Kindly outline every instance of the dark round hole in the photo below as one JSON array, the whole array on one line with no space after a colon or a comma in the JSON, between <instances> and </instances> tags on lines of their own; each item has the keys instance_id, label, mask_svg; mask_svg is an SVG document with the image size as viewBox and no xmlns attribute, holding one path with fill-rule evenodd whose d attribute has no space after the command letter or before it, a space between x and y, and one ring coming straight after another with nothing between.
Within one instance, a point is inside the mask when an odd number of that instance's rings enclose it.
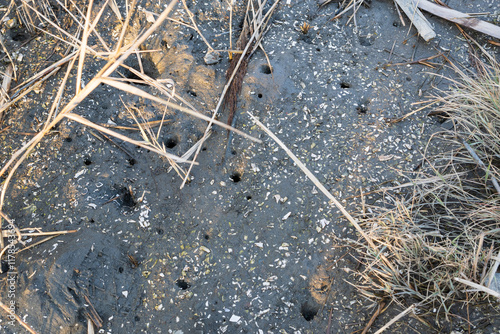
<instances>
[{"instance_id":1,"label":"dark round hole","mask_svg":"<svg viewBox=\"0 0 500 334\"><path fill-rule=\"evenodd\" d=\"M304 303L301 307L301 313L304 318L306 321L310 321L313 320L316 315L318 311L318 307L313 306L308 303Z\"/></svg>"},{"instance_id":2,"label":"dark round hole","mask_svg":"<svg viewBox=\"0 0 500 334\"><path fill-rule=\"evenodd\" d=\"M10 267L7 261L3 260L1 260L1 264L0 273L1 274L5 273L9 271Z\"/></svg>"},{"instance_id":3,"label":"dark round hole","mask_svg":"<svg viewBox=\"0 0 500 334\"><path fill-rule=\"evenodd\" d=\"M67 142L72 142L72 138L70 137L66 137L65 140Z\"/></svg>"},{"instance_id":4,"label":"dark round hole","mask_svg":"<svg viewBox=\"0 0 500 334\"><path fill-rule=\"evenodd\" d=\"M119 267L118 269L119 273L123 273L124 269L123 267Z\"/></svg>"},{"instance_id":5,"label":"dark round hole","mask_svg":"<svg viewBox=\"0 0 500 334\"><path fill-rule=\"evenodd\" d=\"M165 142L165 146L170 149L174 148L177 144L178 142L176 138L170 137L172 138L168 138Z\"/></svg>"},{"instance_id":6,"label":"dark round hole","mask_svg":"<svg viewBox=\"0 0 500 334\"><path fill-rule=\"evenodd\" d=\"M135 316L134 319L137 323L138 322L140 321L140 317L139 316Z\"/></svg>"},{"instance_id":7,"label":"dark round hole","mask_svg":"<svg viewBox=\"0 0 500 334\"><path fill-rule=\"evenodd\" d=\"M358 113L363 114L367 114L365 113L369 110L368 109L365 105L361 105L356 108L356 109Z\"/></svg>"},{"instance_id":8,"label":"dark round hole","mask_svg":"<svg viewBox=\"0 0 500 334\"><path fill-rule=\"evenodd\" d=\"M130 208L134 207L137 204L135 200L133 195L129 192L131 191L126 190L126 192L124 192L121 200L122 204L122 206Z\"/></svg>"},{"instance_id":9,"label":"dark round hole","mask_svg":"<svg viewBox=\"0 0 500 334\"><path fill-rule=\"evenodd\" d=\"M340 87L344 89L351 88L351 84L347 82L341 82L340 85Z\"/></svg>"},{"instance_id":10,"label":"dark round hole","mask_svg":"<svg viewBox=\"0 0 500 334\"><path fill-rule=\"evenodd\" d=\"M205 151L208 149L205 147L204 147L200 150Z\"/></svg>"},{"instance_id":11,"label":"dark round hole","mask_svg":"<svg viewBox=\"0 0 500 334\"><path fill-rule=\"evenodd\" d=\"M233 172L230 176L230 178L233 182L237 183L237 182L241 181L241 174L238 172Z\"/></svg>"},{"instance_id":12,"label":"dark round hole","mask_svg":"<svg viewBox=\"0 0 500 334\"><path fill-rule=\"evenodd\" d=\"M176 281L176 285L183 290L185 290L191 287L191 285L187 282L181 279Z\"/></svg>"},{"instance_id":13,"label":"dark round hole","mask_svg":"<svg viewBox=\"0 0 500 334\"><path fill-rule=\"evenodd\" d=\"M126 161L132 166L135 165L136 161L135 159L131 158Z\"/></svg>"},{"instance_id":14,"label":"dark round hole","mask_svg":"<svg viewBox=\"0 0 500 334\"><path fill-rule=\"evenodd\" d=\"M316 51L319 52L322 50L320 48L316 48Z\"/></svg>"},{"instance_id":15,"label":"dark round hole","mask_svg":"<svg viewBox=\"0 0 500 334\"><path fill-rule=\"evenodd\" d=\"M232 155L236 155L237 154L236 150L232 150L231 153Z\"/></svg>"},{"instance_id":16,"label":"dark round hole","mask_svg":"<svg viewBox=\"0 0 500 334\"><path fill-rule=\"evenodd\" d=\"M162 235L164 232L164 230L160 228L157 229L157 234L160 235Z\"/></svg>"},{"instance_id":17,"label":"dark round hole","mask_svg":"<svg viewBox=\"0 0 500 334\"><path fill-rule=\"evenodd\" d=\"M12 40L18 42L23 42L29 39L30 37L31 36L27 33L18 29L11 29L10 31L10 35Z\"/></svg>"},{"instance_id":18,"label":"dark round hole","mask_svg":"<svg viewBox=\"0 0 500 334\"><path fill-rule=\"evenodd\" d=\"M95 221L92 217L89 221L90 223L94 223Z\"/></svg>"},{"instance_id":19,"label":"dark round hole","mask_svg":"<svg viewBox=\"0 0 500 334\"><path fill-rule=\"evenodd\" d=\"M205 234L204 237L207 241L208 240L210 239L210 236L207 234Z\"/></svg>"},{"instance_id":20,"label":"dark round hole","mask_svg":"<svg viewBox=\"0 0 500 334\"><path fill-rule=\"evenodd\" d=\"M253 197L249 195L247 196L246 197L247 200L251 200L252 198Z\"/></svg>"},{"instance_id":21,"label":"dark round hole","mask_svg":"<svg viewBox=\"0 0 500 334\"><path fill-rule=\"evenodd\" d=\"M197 97L197 93L191 90L188 90L187 93L194 97Z\"/></svg>"},{"instance_id":22,"label":"dark round hole","mask_svg":"<svg viewBox=\"0 0 500 334\"><path fill-rule=\"evenodd\" d=\"M412 80L411 77L406 77L407 82L408 81L411 81Z\"/></svg>"},{"instance_id":23,"label":"dark round hole","mask_svg":"<svg viewBox=\"0 0 500 334\"><path fill-rule=\"evenodd\" d=\"M87 166L92 164L92 161L88 158L87 157L84 161L84 164L87 165Z\"/></svg>"},{"instance_id":24,"label":"dark round hole","mask_svg":"<svg viewBox=\"0 0 500 334\"><path fill-rule=\"evenodd\" d=\"M262 98L264 96L260 93L257 94L258 98Z\"/></svg>"},{"instance_id":25,"label":"dark round hole","mask_svg":"<svg viewBox=\"0 0 500 334\"><path fill-rule=\"evenodd\" d=\"M270 74L272 73L272 69L268 64L264 64L260 66L260 72L266 74Z\"/></svg>"}]
</instances>

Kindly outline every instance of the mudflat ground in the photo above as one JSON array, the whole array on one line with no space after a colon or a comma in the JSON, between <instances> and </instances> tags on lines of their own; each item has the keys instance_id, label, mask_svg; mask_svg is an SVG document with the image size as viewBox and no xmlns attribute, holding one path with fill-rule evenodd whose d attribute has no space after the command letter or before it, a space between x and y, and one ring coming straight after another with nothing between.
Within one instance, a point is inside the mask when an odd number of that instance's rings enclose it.
<instances>
[{"instance_id":1,"label":"mudflat ground","mask_svg":"<svg viewBox=\"0 0 500 334\"><path fill-rule=\"evenodd\" d=\"M404 27L392 0L374 1L359 7L354 21L351 10L335 21L330 21L339 10L336 2L320 8L316 1L281 0L273 15L261 47L254 53L249 62L237 108L235 127L263 141L260 145L235 134L228 143L227 131L217 127L204 144L191 175L193 180L180 190L181 180L164 157L113 138L124 151L92 129L66 119L50 132L16 172L2 210L21 228L39 228L45 231L75 230L19 253L16 258L16 313L38 333L86 333L89 300L102 320L101 333L350 333L362 330L377 306L357 293L359 261L344 239L358 239L353 228L302 173L282 149L254 124L246 112L252 113L277 135L336 197L353 213L360 212L361 199L353 196L405 180L400 173L418 168L430 137L442 127L425 109L397 122L393 122L419 107L429 94L449 86L441 76L454 76L441 56L431 59L432 68L414 62L440 53L469 69L469 48L455 25L427 14L438 36L428 43L419 38L406 17ZM171 79L178 94L209 117L222 91L229 62L227 52L217 64L205 64L207 46L196 30L168 21L144 43L144 48L158 51L142 55L145 73L157 79ZM0 160L4 164L18 148L40 130L64 71L60 72L3 114ZM161 119L164 107L102 84L73 111L96 123L129 126L134 124L126 107L141 109L150 121ZM18 60L20 82L58 60L66 46L43 33L37 37L20 25L5 30L4 43ZM229 49L229 9L227 1L187 1L200 30L214 49ZM208 123L169 109L160 137L169 152L181 156L201 138ZM387 333L462 333L468 326L459 317L426 325L414 317L406 317L392 326ZM449 0L448 6L470 13L491 12L485 18L492 21L499 8L496 0L467 1ZM142 0L131 22L130 39L149 23L148 12L161 13L164 3ZM493 333L499 330L498 318L479 316L480 308L471 310L475 333ZM108 28L101 33L116 42L119 23L110 10L103 16ZM83 80L88 82L106 62L97 58L86 61ZM372 333L403 309L394 305L374 322ZM247 2L235 1L233 27L236 36ZM16 323L13 327L2 315L0 325L2 333L20 333L25 330ZM493 54L499 53L484 35L468 32ZM171 17L188 19L181 3ZM124 130L124 134L140 140L140 133ZM54 1L54 11L62 19L64 13ZM229 114L223 111L218 119L226 123ZM119 9L125 14L125 1L117 1ZM72 74L68 84L73 90L76 78ZM372 203L378 199L375 195L364 198ZM150 86L137 86L153 94ZM305 23L311 26L307 32L300 28ZM132 56L128 65L138 67ZM95 1L97 10L105 1Z\"/></svg>"}]
</instances>

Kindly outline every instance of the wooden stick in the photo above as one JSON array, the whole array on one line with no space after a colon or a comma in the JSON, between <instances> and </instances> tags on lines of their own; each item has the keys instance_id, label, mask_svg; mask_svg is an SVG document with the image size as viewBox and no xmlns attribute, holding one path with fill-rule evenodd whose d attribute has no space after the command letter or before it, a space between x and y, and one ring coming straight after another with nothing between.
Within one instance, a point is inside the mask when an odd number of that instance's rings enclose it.
<instances>
[{"instance_id":1,"label":"wooden stick","mask_svg":"<svg viewBox=\"0 0 500 334\"><path fill-rule=\"evenodd\" d=\"M0 90L0 107L9 101L9 94L8 96L13 76L12 78L14 68L11 62L7 67L6 71L5 72L2 84ZM1 112L0 114L0 120L1 118Z\"/></svg>"},{"instance_id":2,"label":"wooden stick","mask_svg":"<svg viewBox=\"0 0 500 334\"><path fill-rule=\"evenodd\" d=\"M423 10L447 20L467 27L472 29L483 33L493 37L500 38L500 27L496 25L480 20L469 15L450 8L447 8L430 2L426 0L413 0L414 4Z\"/></svg>"},{"instance_id":3,"label":"wooden stick","mask_svg":"<svg viewBox=\"0 0 500 334\"><path fill-rule=\"evenodd\" d=\"M93 4L93 0L90 0L87 10L87 15L85 21L84 32L83 30L82 38L79 55L79 60L77 73L76 86L76 95L80 92L82 85L81 77L82 79L83 68L86 52L87 43L89 35L89 30L90 18L92 10Z\"/></svg>"},{"instance_id":4,"label":"wooden stick","mask_svg":"<svg viewBox=\"0 0 500 334\"><path fill-rule=\"evenodd\" d=\"M79 230L64 230L66 231L62 231L42 232L30 232L26 233L20 232L20 236L24 237L25 236L29 237L40 236L44 236L44 235L48 236L55 235L55 236L60 235L72 233L75 233ZM9 231L2 231L2 236L5 237L3 238L8 237Z\"/></svg>"},{"instance_id":5,"label":"wooden stick","mask_svg":"<svg viewBox=\"0 0 500 334\"><path fill-rule=\"evenodd\" d=\"M430 24L424 16L417 7L417 5L411 0L394 0L404 12L418 31L420 35L425 41L429 41L434 38L436 34L433 30Z\"/></svg>"},{"instance_id":6,"label":"wooden stick","mask_svg":"<svg viewBox=\"0 0 500 334\"><path fill-rule=\"evenodd\" d=\"M376 319L382 312L384 310L385 304L385 303L381 301L378 306L375 312L363 330L361 334L367 334L368 331Z\"/></svg>"},{"instance_id":7,"label":"wooden stick","mask_svg":"<svg viewBox=\"0 0 500 334\"><path fill-rule=\"evenodd\" d=\"M358 223L347 211L344 207L324 186L309 170L295 155L294 153L290 151L282 141L277 137L254 116L249 112L247 113L257 125L273 139L287 154L315 185L326 196L330 199L330 204L334 204L364 238L373 250L376 250L377 248L370 237L365 233Z\"/></svg>"},{"instance_id":8,"label":"wooden stick","mask_svg":"<svg viewBox=\"0 0 500 334\"><path fill-rule=\"evenodd\" d=\"M90 301L87 295L84 295L84 298L88 306L86 310L84 311L86 312L88 317L98 329L102 327L103 325L103 321L99 315Z\"/></svg>"},{"instance_id":9,"label":"wooden stick","mask_svg":"<svg viewBox=\"0 0 500 334\"><path fill-rule=\"evenodd\" d=\"M383 332L394 323L411 311L415 308L415 306L417 305L413 304L390 321L375 333L375 334L379 334Z\"/></svg>"},{"instance_id":10,"label":"wooden stick","mask_svg":"<svg viewBox=\"0 0 500 334\"><path fill-rule=\"evenodd\" d=\"M53 235L36 242L35 243L30 245L25 248L19 250L14 254L17 254L32 248L38 245L48 241L56 237L57 237L57 235Z\"/></svg>"},{"instance_id":11,"label":"wooden stick","mask_svg":"<svg viewBox=\"0 0 500 334\"><path fill-rule=\"evenodd\" d=\"M499 299L500 299L500 293L496 291L485 287L485 286L475 283L469 281L464 279L459 278L455 278L455 280L461 283L469 286L480 291L487 293Z\"/></svg>"}]
</instances>

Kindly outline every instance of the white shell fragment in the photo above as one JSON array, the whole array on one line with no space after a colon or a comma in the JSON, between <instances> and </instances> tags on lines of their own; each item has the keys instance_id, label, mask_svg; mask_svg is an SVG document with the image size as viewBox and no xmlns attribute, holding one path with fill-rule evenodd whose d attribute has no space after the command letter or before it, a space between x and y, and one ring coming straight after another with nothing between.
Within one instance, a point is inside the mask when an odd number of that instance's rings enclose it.
<instances>
[{"instance_id":1,"label":"white shell fragment","mask_svg":"<svg viewBox=\"0 0 500 334\"><path fill-rule=\"evenodd\" d=\"M221 57L220 53L212 50L213 51L208 50L207 53L204 58L205 64L209 65L213 65L218 63L221 59Z\"/></svg>"},{"instance_id":2,"label":"white shell fragment","mask_svg":"<svg viewBox=\"0 0 500 334\"><path fill-rule=\"evenodd\" d=\"M328 224L329 226L330 221L327 220L323 218L323 219L320 220L319 223L322 229L325 228Z\"/></svg>"},{"instance_id":3,"label":"white shell fragment","mask_svg":"<svg viewBox=\"0 0 500 334\"><path fill-rule=\"evenodd\" d=\"M242 318L239 316L237 316L233 314L230 319L230 322L237 322Z\"/></svg>"},{"instance_id":4,"label":"white shell fragment","mask_svg":"<svg viewBox=\"0 0 500 334\"><path fill-rule=\"evenodd\" d=\"M153 13L149 12L146 13L146 18L147 22L152 23L153 23L157 20L154 17Z\"/></svg>"},{"instance_id":5,"label":"white shell fragment","mask_svg":"<svg viewBox=\"0 0 500 334\"><path fill-rule=\"evenodd\" d=\"M211 251L210 249L204 246L200 246L200 250L206 253L210 253Z\"/></svg>"}]
</instances>

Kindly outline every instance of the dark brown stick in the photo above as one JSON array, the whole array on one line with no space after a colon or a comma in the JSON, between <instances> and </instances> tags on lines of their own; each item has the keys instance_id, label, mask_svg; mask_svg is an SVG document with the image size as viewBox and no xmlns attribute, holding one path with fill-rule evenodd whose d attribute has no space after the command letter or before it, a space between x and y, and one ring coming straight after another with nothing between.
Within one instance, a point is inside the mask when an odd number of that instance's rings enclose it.
<instances>
[{"instance_id":1,"label":"dark brown stick","mask_svg":"<svg viewBox=\"0 0 500 334\"><path fill-rule=\"evenodd\" d=\"M381 301L379 304L377 309L363 330L361 334L366 334L376 319L382 312L385 306L385 302Z\"/></svg>"}]
</instances>

